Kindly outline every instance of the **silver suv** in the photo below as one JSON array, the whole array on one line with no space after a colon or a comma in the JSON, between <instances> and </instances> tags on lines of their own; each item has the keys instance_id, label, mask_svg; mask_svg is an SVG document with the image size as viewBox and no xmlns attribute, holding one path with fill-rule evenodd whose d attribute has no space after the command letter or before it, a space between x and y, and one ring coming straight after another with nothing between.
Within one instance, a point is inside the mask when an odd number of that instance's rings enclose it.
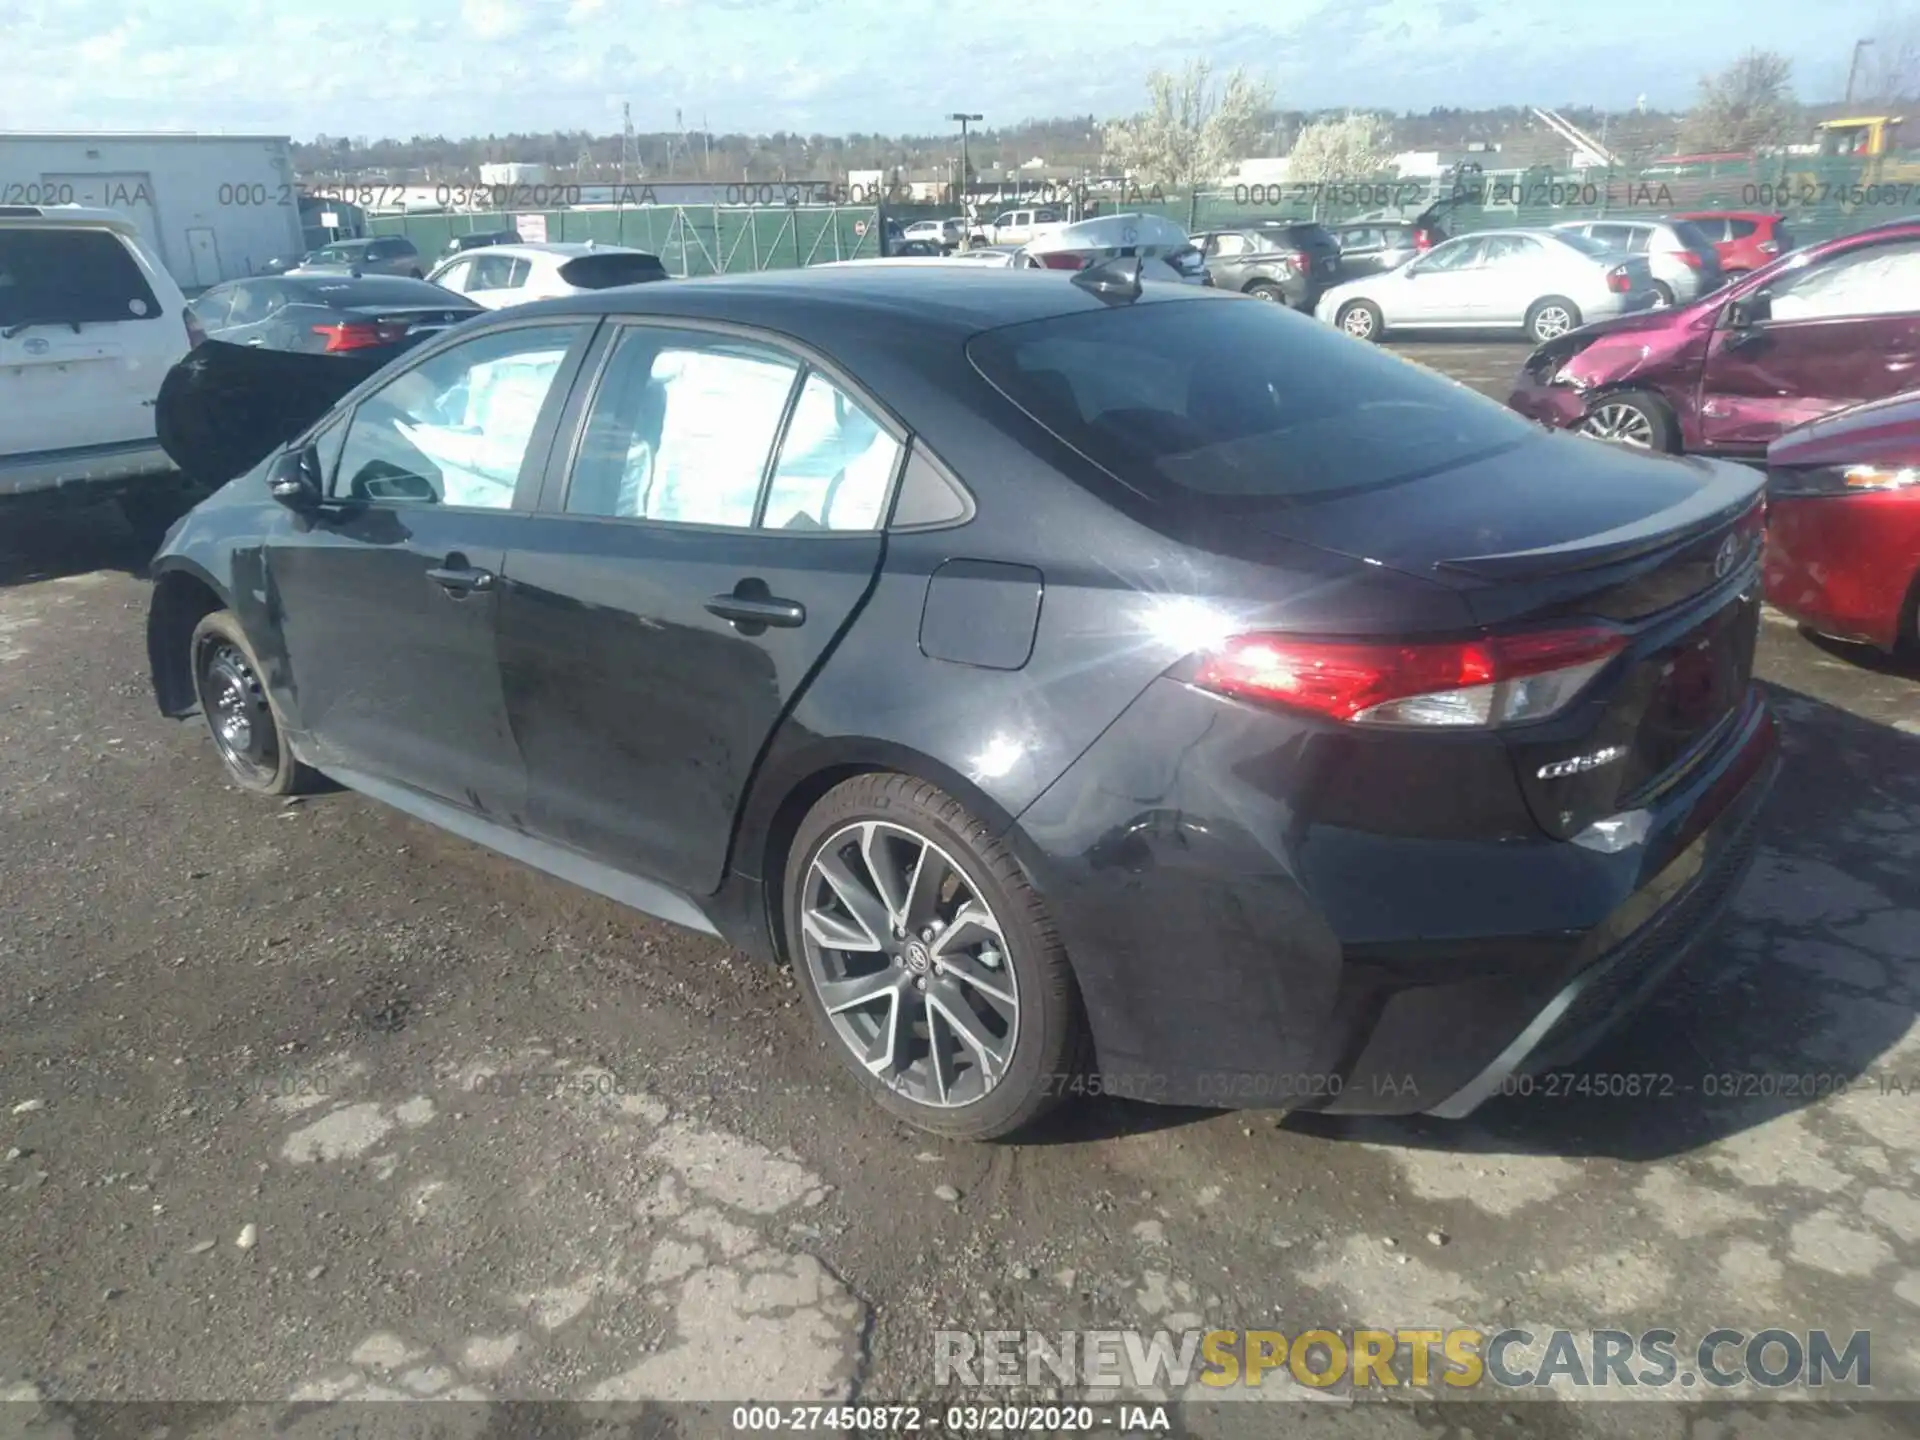
<instances>
[{"instance_id":1,"label":"silver suv","mask_svg":"<svg viewBox=\"0 0 1920 1440\"><path fill-rule=\"evenodd\" d=\"M184 479L160 446L154 410L164 377L192 348L183 294L140 237L134 219L117 211L79 206L0 206L0 512L117 498L136 532L156 542L186 505Z\"/></svg>"},{"instance_id":2,"label":"silver suv","mask_svg":"<svg viewBox=\"0 0 1920 1440\"><path fill-rule=\"evenodd\" d=\"M1623 254L1645 255L1662 305L1684 304L1719 289L1726 281L1715 245L1698 226L1685 220L1636 219L1563 222L1554 229L1583 235Z\"/></svg>"}]
</instances>

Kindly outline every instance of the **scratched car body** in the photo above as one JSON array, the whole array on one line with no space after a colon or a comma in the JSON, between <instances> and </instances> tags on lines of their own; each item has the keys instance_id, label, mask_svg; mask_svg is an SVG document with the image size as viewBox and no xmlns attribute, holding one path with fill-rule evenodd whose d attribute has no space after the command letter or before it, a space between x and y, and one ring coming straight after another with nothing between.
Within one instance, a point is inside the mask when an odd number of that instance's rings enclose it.
<instances>
[{"instance_id":1,"label":"scratched car body","mask_svg":"<svg viewBox=\"0 0 1920 1440\"><path fill-rule=\"evenodd\" d=\"M1064 1095L1092 1089L1160 1101L1465 1115L1526 1067L1562 1062L1607 1029L1703 934L1751 855L1776 756L1771 718L1751 681L1762 479L1741 466L1641 455L1559 434L1294 312L1178 281L1140 283L1138 256L1065 273L914 262L731 276L570 296L475 319L381 368L182 521L160 555L147 634L159 708L204 716L227 779L275 795L324 774L424 820L793 970L827 1047L873 1098L915 1125L965 1139L1017 1133Z\"/></svg>"}]
</instances>

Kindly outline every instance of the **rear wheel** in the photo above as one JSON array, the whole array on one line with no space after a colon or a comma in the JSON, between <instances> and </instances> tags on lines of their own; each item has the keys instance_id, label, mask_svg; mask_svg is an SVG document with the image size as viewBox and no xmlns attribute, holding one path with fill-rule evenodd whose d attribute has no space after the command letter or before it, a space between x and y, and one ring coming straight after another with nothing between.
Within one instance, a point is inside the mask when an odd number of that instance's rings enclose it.
<instances>
[{"instance_id":1,"label":"rear wheel","mask_svg":"<svg viewBox=\"0 0 1920 1440\"><path fill-rule=\"evenodd\" d=\"M1383 317L1378 307L1369 301L1359 300L1342 305L1335 317L1335 324L1347 334L1362 340L1379 341L1384 333Z\"/></svg>"},{"instance_id":2,"label":"rear wheel","mask_svg":"<svg viewBox=\"0 0 1920 1440\"><path fill-rule=\"evenodd\" d=\"M1651 283L1659 307L1670 307L1676 303L1675 293L1670 285L1666 282L1655 280Z\"/></svg>"},{"instance_id":3,"label":"rear wheel","mask_svg":"<svg viewBox=\"0 0 1920 1440\"><path fill-rule=\"evenodd\" d=\"M1606 395L1596 401L1578 427L1579 432L1590 437L1629 447L1669 453L1677 449L1677 428L1670 410L1658 397L1647 393L1630 391Z\"/></svg>"},{"instance_id":4,"label":"rear wheel","mask_svg":"<svg viewBox=\"0 0 1920 1440\"><path fill-rule=\"evenodd\" d=\"M1084 1031L1078 993L1060 938L1012 852L958 802L929 783L898 774L866 774L829 791L802 822L785 867L784 916L789 955L810 1011L829 1045L881 1106L919 1128L956 1139L987 1140L1013 1134L1052 1108L1082 1064Z\"/></svg>"},{"instance_id":5,"label":"rear wheel","mask_svg":"<svg viewBox=\"0 0 1920 1440\"><path fill-rule=\"evenodd\" d=\"M1287 301L1284 293L1280 286L1268 281L1256 281L1246 286L1245 293L1265 302L1284 305Z\"/></svg>"},{"instance_id":6,"label":"rear wheel","mask_svg":"<svg viewBox=\"0 0 1920 1440\"><path fill-rule=\"evenodd\" d=\"M1548 296L1535 302L1525 316L1525 327L1530 337L1537 343L1544 343L1580 326L1582 322L1579 309L1572 301L1560 296Z\"/></svg>"},{"instance_id":7,"label":"rear wheel","mask_svg":"<svg viewBox=\"0 0 1920 1440\"><path fill-rule=\"evenodd\" d=\"M233 612L222 610L205 615L194 628L190 644L192 674L197 700L216 748L230 776L245 789L268 795L292 795L308 788L318 775L294 758L278 714L261 678L261 668Z\"/></svg>"}]
</instances>

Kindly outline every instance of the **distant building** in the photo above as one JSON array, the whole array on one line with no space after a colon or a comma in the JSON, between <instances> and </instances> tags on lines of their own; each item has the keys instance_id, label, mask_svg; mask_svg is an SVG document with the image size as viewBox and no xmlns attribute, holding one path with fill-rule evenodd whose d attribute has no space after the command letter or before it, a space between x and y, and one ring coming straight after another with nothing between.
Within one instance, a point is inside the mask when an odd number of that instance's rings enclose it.
<instances>
[{"instance_id":1,"label":"distant building","mask_svg":"<svg viewBox=\"0 0 1920 1440\"><path fill-rule=\"evenodd\" d=\"M548 167L540 163L484 163L479 166L480 183L484 186L517 186L546 184L548 180Z\"/></svg>"}]
</instances>

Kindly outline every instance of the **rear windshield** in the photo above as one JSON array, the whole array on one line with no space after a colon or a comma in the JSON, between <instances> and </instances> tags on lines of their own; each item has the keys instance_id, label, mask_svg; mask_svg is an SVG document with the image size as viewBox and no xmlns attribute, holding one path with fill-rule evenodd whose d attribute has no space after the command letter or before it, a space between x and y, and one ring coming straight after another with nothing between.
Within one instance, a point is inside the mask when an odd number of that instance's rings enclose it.
<instances>
[{"instance_id":1,"label":"rear windshield","mask_svg":"<svg viewBox=\"0 0 1920 1440\"><path fill-rule=\"evenodd\" d=\"M1261 227L1256 233L1278 248L1313 250L1338 249L1339 242L1330 230L1318 224L1296 224L1294 225Z\"/></svg>"},{"instance_id":2,"label":"rear windshield","mask_svg":"<svg viewBox=\"0 0 1920 1440\"><path fill-rule=\"evenodd\" d=\"M160 318L160 306L147 280L120 237L111 231L91 229L0 228L0 328L29 322L94 323Z\"/></svg>"},{"instance_id":3,"label":"rear windshield","mask_svg":"<svg viewBox=\"0 0 1920 1440\"><path fill-rule=\"evenodd\" d=\"M661 260L650 254L602 254L581 256L566 262L559 269L560 278L567 284L582 289L609 288L664 279L666 275Z\"/></svg>"},{"instance_id":4,"label":"rear windshield","mask_svg":"<svg viewBox=\"0 0 1920 1440\"><path fill-rule=\"evenodd\" d=\"M1606 244L1574 231L1555 231L1557 238L1584 254L1598 258L1611 258L1615 253Z\"/></svg>"},{"instance_id":5,"label":"rear windshield","mask_svg":"<svg viewBox=\"0 0 1920 1440\"><path fill-rule=\"evenodd\" d=\"M347 308L374 306L428 306L451 303L466 308L469 302L437 285L408 277L375 276L349 277L295 277L283 278L279 283L300 303Z\"/></svg>"},{"instance_id":6,"label":"rear windshield","mask_svg":"<svg viewBox=\"0 0 1920 1440\"><path fill-rule=\"evenodd\" d=\"M1149 302L1021 324L980 334L967 346L980 373L1027 413L1129 488L1157 501L1202 501L1214 508L1247 509L1415 478L1533 438L1538 430L1517 414L1415 364L1284 308L1225 297Z\"/></svg>"}]
</instances>

